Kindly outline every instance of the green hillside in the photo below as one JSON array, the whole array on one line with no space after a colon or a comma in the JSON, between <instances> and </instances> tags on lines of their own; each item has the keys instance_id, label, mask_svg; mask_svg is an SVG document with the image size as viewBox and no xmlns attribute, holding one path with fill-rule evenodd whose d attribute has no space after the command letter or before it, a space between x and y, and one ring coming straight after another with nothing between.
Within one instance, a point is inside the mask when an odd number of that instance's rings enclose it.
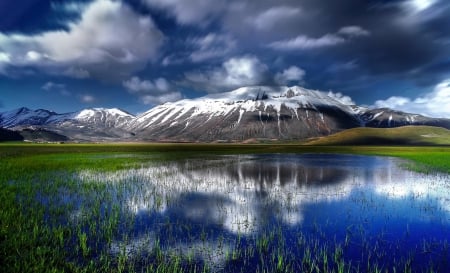
<instances>
[{"instance_id":1,"label":"green hillside","mask_svg":"<svg viewBox=\"0 0 450 273\"><path fill-rule=\"evenodd\" d=\"M329 136L312 139L304 144L308 145L450 145L450 130L441 127L423 126L402 126L404 127L390 128L369 128L365 127L349 129Z\"/></svg>"}]
</instances>

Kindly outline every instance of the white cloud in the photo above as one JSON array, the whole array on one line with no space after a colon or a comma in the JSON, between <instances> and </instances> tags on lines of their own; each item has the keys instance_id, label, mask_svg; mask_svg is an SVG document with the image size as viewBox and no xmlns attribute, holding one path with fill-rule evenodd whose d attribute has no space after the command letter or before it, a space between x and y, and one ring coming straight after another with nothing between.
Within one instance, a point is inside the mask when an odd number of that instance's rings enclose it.
<instances>
[{"instance_id":1,"label":"white cloud","mask_svg":"<svg viewBox=\"0 0 450 273\"><path fill-rule=\"evenodd\" d=\"M188 42L196 49L192 52L189 57L192 62L200 62L214 58L221 57L226 55L236 47L236 41L228 35L224 35L212 33L210 33L205 36L191 39Z\"/></svg>"},{"instance_id":2,"label":"white cloud","mask_svg":"<svg viewBox=\"0 0 450 273\"><path fill-rule=\"evenodd\" d=\"M261 79L263 74L267 71L267 67L262 63L256 57L252 56L246 56L248 57L236 58L232 58L224 63L223 62L224 74L218 76L224 76L224 82L230 85L253 84L259 82Z\"/></svg>"},{"instance_id":3,"label":"white cloud","mask_svg":"<svg viewBox=\"0 0 450 273\"><path fill-rule=\"evenodd\" d=\"M50 82L52 81L45 83L41 88L42 90L49 91L54 91L58 92L62 95L66 96L70 96L71 94L67 89L65 84Z\"/></svg>"},{"instance_id":4,"label":"white cloud","mask_svg":"<svg viewBox=\"0 0 450 273\"><path fill-rule=\"evenodd\" d=\"M406 10L412 13L418 13L423 11L429 8L433 5L435 4L436 0L409 0L402 3L402 4L405 10Z\"/></svg>"},{"instance_id":5,"label":"white cloud","mask_svg":"<svg viewBox=\"0 0 450 273\"><path fill-rule=\"evenodd\" d=\"M421 97L413 99L408 98L404 97L394 96L389 98L385 100L380 100L376 101L373 107L380 108L386 107L406 112L412 113L416 113L431 117L450 118L450 80L447 80L440 83L435 87L433 91Z\"/></svg>"},{"instance_id":6,"label":"white cloud","mask_svg":"<svg viewBox=\"0 0 450 273\"><path fill-rule=\"evenodd\" d=\"M344 38L334 34L327 34L323 36L318 38L313 38L303 35L298 36L295 38L287 40L279 41L274 42L269 45L272 48L280 50L287 50L308 49L312 49L332 46L344 43L346 41Z\"/></svg>"},{"instance_id":7,"label":"white cloud","mask_svg":"<svg viewBox=\"0 0 450 273\"><path fill-rule=\"evenodd\" d=\"M280 84L286 84L293 81L300 82L302 81L305 74L304 70L296 66L292 66L275 75L275 81Z\"/></svg>"},{"instance_id":8,"label":"white cloud","mask_svg":"<svg viewBox=\"0 0 450 273\"><path fill-rule=\"evenodd\" d=\"M0 52L0 63L9 63L11 59L10 55L9 54L4 52Z\"/></svg>"},{"instance_id":9,"label":"white cloud","mask_svg":"<svg viewBox=\"0 0 450 273\"><path fill-rule=\"evenodd\" d=\"M0 47L9 57L9 65L20 66L32 66L53 74L74 67L85 71L91 75L107 77L113 75L123 76L143 67L150 60L155 59L158 55L158 50L163 41L164 37L149 16L140 16L124 3L110 0L97 0L82 9L81 20L67 25L68 31L49 31L30 36L19 34L8 34L0 33ZM80 75L75 72L75 76Z\"/></svg>"},{"instance_id":10,"label":"white cloud","mask_svg":"<svg viewBox=\"0 0 450 273\"><path fill-rule=\"evenodd\" d=\"M167 91L171 88L169 83L168 82L165 78L159 78L154 81L154 84L157 90L163 91Z\"/></svg>"},{"instance_id":11,"label":"white cloud","mask_svg":"<svg viewBox=\"0 0 450 273\"><path fill-rule=\"evenodd\" d=\"M442 16L445 9L435 8L431 8L440 0L404 0L398 2L381 5L381 7L385 7L389 8L393 7L399 9L403 11L401 16L398 16L395 21L401 25L408 28L414 27L434 19L439 16Z\"/></svg>"},{"instance_id":12,"label":"white cloud","mask_svg":"<svg viewBox=\"0 0 450 273\"><path fill-rule=\"evenodd\" d=\"M172 86L166 79L161 77L154 80L142 80L138 77L133 77L123 82L123 86L127 89L129 93L134 94L138 96L140 102L146 105L152 105L159 104L171 101L175 101L182 98L182 94L179 92L174 90Z\"/></svg>"},{"instance_id":13,"label":"white cloud","mask_svg":"<svg viewBox=\"0 0 450 273\"><path fill-rule=\"evenodd\" d=\"M143 3L150 7L164 10L176 18L177 21L181 24L196 24L203 23L212 17L218 14L225 8L226 4L226 0L188 0L190 1L182 0L142 0Z\"/></svg>"},{"instance_id":14,"label":"white cloud","mask_svg":"<svg viewBox=\"0 0 450 273\"><path fill-rule=\"evenodd\" d=\"M149 80L142 80L138 77L132 77L132 78L123 82L123 86L131 93L138 93L159 92L164 92L169 90L170 89L170 85L167 81L167 80L163 78L159 78L153 81L153 82Z\"/></svg>"},{"instance_id":15,"label":"white cloud","mask_svg":"<svg viewBox=\"0 0 450 273\"><path fill-rule=\"evenodd\" d=\"M56 83L50 82L48 82L44 84L41 88L42 89L48 91L54 90L57 89L65 89L65 85L63 84Z\"/></svg>"},{"instance_id":16,"label":"white cloud","mask_svg":"<svg viewBox=\"0 0 450 273\"><path fill-rule=\"evenodd\" d=\"M297 7L281 6L275 6L266 10L259 14L255 17L247 18L246 22L254 27L259 30L266 30L270 29L275 26L281 21L286 20L293 17L301 15L301 9Z\"/></svg>"},{"instance_id":17,"label":"white cloud","mask_svg":"<svg viewBox=\"0 0 450 273\"><path fill-rule=\"evenodd\" d=\"M343 95L342 93L338 92L336 93L329 91L327 95L332 98L336 100L345 105L354 105L356 104L352 99L351 97Z\"/></svg>"},{"instance_id":18,"label":"white cloud","mask_svg":"<svg viewBox=\"0 0 450 273\"><path fill-rule=\"evenodd\" d=\"M35 51L28 51L26 54L26 60L30 62L38 62L45 58L48 58L48 56L47 56Z\"/></svg>"},{"instance_id":19,"label":"white cloud","mask_svg":"<svg viewBox=\"0 0 450 273\"><path fill-rule=\"evenodd\" d=\"M360 36L366 36L370 35L370 32L358 26L347 26L339 29L337 33L329 33L317 38L314 38L303 35L300 35L294 38L290 39L273 42L269 44L269 47L279 50L304 50L322 48L327 47L334 46L348 42L349 39Z\"/></svg>"},{"instance_id":20,"label":"white cloud","mask_svg":"<svg viewBox=\"0 0 450 273\"><path fill-rule=\"evenodd\" d=\"M184 62L186 58L183 54L183 57L182 55L174 54L170 54L172 55L165 56L162 61L162 65L165 66L174 65L178 65L184 63Z\"/></svg>"},{"instance_id":21,"label":"white cloud","mask_svg":"<svg viewBox=\"0 0 450 273\"><path fill-rule=\"evenodd\" d=\"M346 35L351 37L362 36L369 36L370 34L370 32L358 26L348 26L344 27L343 26L340 30L339 28L338 34Z\"/></svg>"},{"instance_id":22,"label":"white cloud","mask_svg":"<svg viewBox=\"0 0 450 273\"><path fill-rule=\"evenodd\" d=\"M186 47L185 51L171 53L163 58L162 63L164 66L173 65L177 65L189 62L198 63L221 58L226 56L233 52L236 47L237 42L231 35L211 32L203 36L197 36L189 37L182 42Z\"/></svg>"},{"instance_id":23,"label":"white cloud","mask_svg":"<svg viewBox=\"0 0 450 273\"><path fill-rule=\"evenodd\" d=\"M380 108L387 108L398 109L410 103L411 103L411 99L409 98L397 96L393 96L385 100L377 100L375 103L375 107Z\"/></svg>"},{"instance_id":24,"label":"white cloud","mask_svg":"<svg viewBox=\"0 0 450 273\"><path fill-rule=\"evenodd\" d=\"M159 95L145 95L141 97L140 96L140 100L143 104L148 105L154 105L161 104L166 102L170 102L179 100L183 97L182 96L180 92L170 92L165 94Z\"/></svg>"},{"instance_id":25,"label":"white cloud","mask_svg":"<svg viewBox=\"0 0 450 273\"><path fill-rule=\"evenodd\" d=\"M148 92L152 91L155 88L153 83L150 81L146 80L142 80L141 81L139 77L132 77L132 78L123 82L123 86L131 93Z\"/></svg>"},{"instance_id":26,"label":"white cloud","mask_svg":"<svg viewBox=\"0 0 450 273\"><path fill-rule=\"evenodd\" d=\"M95 97L89 94L83 94L85 95L80 95L79 97L81 102L89 104L89 103L93 103L96 100Z\"/></svg>"},{"instance_id":27,"label":"white cloud","mask_svg":"<svg viewBox=\"0 0 450 273\"><path fill-rule=\"evenodd\" d=\"M235 57L228 60L219 67L205 72L193 72L185 73L186 81L197 88L201 88L210 92L218 92L237 87L261 84L265 79L268 69L266 65L260 62L260 60L254 56L249 55L241 57Z\"/></svg>"}]
</instances>

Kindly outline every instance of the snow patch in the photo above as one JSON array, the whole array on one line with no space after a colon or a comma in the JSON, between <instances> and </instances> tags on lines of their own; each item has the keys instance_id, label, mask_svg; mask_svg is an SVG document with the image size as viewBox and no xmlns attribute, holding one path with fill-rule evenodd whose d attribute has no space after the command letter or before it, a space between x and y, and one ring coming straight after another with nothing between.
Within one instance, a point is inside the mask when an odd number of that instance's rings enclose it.
<instances>
[{"instance_id":1,"label":"snow patch","mask_svg":"<svg viewBox=\"0 0 450 273\"><path fill-rule=\"evenodd\" d=\"M128 126L131 128L145 128L164 123L170 120L179 121L187 121L199 116L207 116L209 120L215 117L225 117L232 113L239 112L239 118L236 124L239 124L245 112L263 111L268 113L268 109L274 109L279 117L283 106L294 113L299 121L300 119L297 112L299 108L305 109L308 117L309 114L307 109L316 109L320 106L326 106L340 109L351 114L355 113L354 109L350 106L342 103L324 92L314 90L310 90L297 86L290 87L284 86L279 87L259 86L253 87L244 87L228 92L209 95L194 99L186 99L175 102L169 102L156 107L141 115Z\"/></svg>"},{"instance_id":2,"label":"snow patch","mask_svg":"<svg viewBox=\"0 0 450 273\"><path fill-rule=\"evenodd\" d=\"M237 123L238 124L239 124L241 120L243 115L245 112L245 110L244 109L240 109L239 112L239 117Z\"/></svg>"},{"instance_id":3,"label":"snow patch","mask_svg":"<svg viewBox=\"0 0 450 273\"><path fill-rule=\"evenodd\" d=\"M383 111L380 112L375 114L374 115L372 119L375 119L380 116L385 112Z\"/></svg>"}]
</instances>

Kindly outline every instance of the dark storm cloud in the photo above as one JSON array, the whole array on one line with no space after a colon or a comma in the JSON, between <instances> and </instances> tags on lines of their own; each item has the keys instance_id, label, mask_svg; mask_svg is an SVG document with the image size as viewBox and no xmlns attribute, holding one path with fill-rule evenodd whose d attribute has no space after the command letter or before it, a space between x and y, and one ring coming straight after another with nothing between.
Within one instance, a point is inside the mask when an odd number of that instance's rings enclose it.
<instances>
[{"instance_id":1,"label":"dark storm cloud","mask_svg":"<svg viewBox=\"0 0 450 273\"><path fill-rule=\"evenodd\" d=\"M219 33L237 41L236 49L230 52L236 54L252 54L266 58L290 55L291 65L294 60L305 60L301 55L312 54L311 50L321 51L313 61L323 64L322 70L327 69L331 66L356 60L360 68L359 73L366 73L370 75L390 75L410 73L439 61L448 51L450 16L449 5L443 1L404 0L400 1L389 1L371 0L367 1L353 0L330 1L324 0L246 1L229 1L227 5L208 5L202 0L197 0L191 3L192 9L183 9L184 2L180 0L167 2L159 0L146 0L142 2L164 11L181 25L195 28L196 24L203 25L199 29ZM358 38L343 35L342 29L359 29L363 34ZM231 54L226 55L226 49L222 47L220 57L233 58ZM309 65L318 65L307 63L296 63L308 70ZM267 52L267 45L271 45L275 52ZM292 52L278 52L281 50L291 50Z\"/></svg>"},{"instance_id":2,"label":"dark storm cloud","mask_svg":"<svg viewBox=\"0 0 450 273\"><path fill-rule=\"evenodd\" d=\"M418 86L425 87L434 85L438 82L440 82L449 78L450 66L450 59L445 59L447 60L438 61L411 72L409 75L411 78L415 78L415 82Z\"/></svg>"},{"instance_id":3,"label":"dark storm cloud","mask_svg":"<svg viewBox=\"0 0 450 273\"><path fill-rule=\"evenodd\" d=\"M219 92L246 85L271 84L301 84L308 88L342 92L367 104L393 95L418 96L450 77L450 3L446 0L257 0L70 0L19 0L15 1L0 1L0 74L16 78L43 77L44 82L64 82L68 79L81 83L109 82L122 90L123 94L137 97L141 103L153 103L206 92ZM172 86L167 91L154 88L158 79L164 79ZM160 96L167 95L167 99L158 100Z\"/></svg>"},{"instance_id":4,"label":"dark storm cloud","mask_svg":"<svg viewBox=\"0 0 450 273\"><path fill-rule=\"evenodd\" d=\"M343 49L338 52L344 56L354 56L367 71L374 74L404 73L421 67L429 64L445 53L445 48L438 44L426 34L417 30L401 28L391 24L385 24L386 28L373 30L371 37L364 40L357 41L351 46Z\"/></svg>"},{"instance_id":5,"label":"dark storm cloud","mask_svg":"<svg viewBox=\"0 0 450 273\"><path fill-rule=\"evenodd\" d=\"M428 65L447 53L447 48L437 41L443 38L441 34L448 30L449 24L436 23L432 26L431 22L448 21L450 16L449 12L441 12L427 22L421 22L424 15L417 11L408 10L407 1L390 1L388 7L384 1L363 1L355 0L333 1L314 1L302 1L303 9L307 12L315 15L306 25L311 26L306 33L313 37L318 37L327 33L334 33L337 28L347 26L358 26L370 32L368 36L363 39L356 39L349 43L330 50L334 58L344 62L355 58L363 69L372 74L379 74L402 73L417 69L423 66ZM441 24L439 32L436 25ZM433 31L435 35L430 35Z\"/></svg>"},{"instance_id":6,"label":"dark storm cloud","mask_svg":"<svg viewBox=\"0 0 450 273\"><path fill-rule=\"evenodd\" d=\"M310 0L300 2L303 13L315 15L310 17L306 16L303 26L298 27L299 34L306 35L317 39L335 33L338 28L348 26L357 26L371 33L362 39L353 39L345 43L341 39L334 47L317 48L320 52L313 64L307 60L302 64L305 69L310 72L311 67L322 64L329 72L321 75L325 78L321 79L316 76L316 82L323 81L330 81L329 77L335 77L340 79L339 86L349 88L360 86L355 84L354 78L364 79L369 78L373 81L378 81L398 77L422 86L426 82L432 85L449 75L447 67L441 60L448 59L450 40L450 11L448 3L433 1L368 1L348 0L340 1ZM329 69L352 61L358 64L358 69L353 69L352 76L348 81L342 75L348 74L348 70ZM292 55L299 55L298 59L306 60L300 55L311 54L317 54L310 51L298 50ZM317 73L308 73L309 76Z\"/></svg>"}]
</instances>

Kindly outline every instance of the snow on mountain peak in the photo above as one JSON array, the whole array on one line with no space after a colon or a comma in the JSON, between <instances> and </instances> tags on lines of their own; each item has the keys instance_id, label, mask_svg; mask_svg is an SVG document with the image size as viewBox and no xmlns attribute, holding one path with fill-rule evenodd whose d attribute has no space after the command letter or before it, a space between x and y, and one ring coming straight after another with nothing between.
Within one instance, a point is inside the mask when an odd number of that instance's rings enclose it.
<instances>
[{"instance_id":1,"label":"snow on mountain peak","mask_svg":"<svg viewBox=\"0 0 450 273\"><path fill-rule=\"evenodd\" d=\"M58 114L54 112L42 109L33 110L25 107L21 107L13 110L0 113L0 117L1 127L10 128L19 125L39 125L46 122L49 119Z\"/></svg>"},{"instance_id":2,"label":"snow on mountain peak","mask_svg":"<svg viewBox=\"0 0 450 273\"><path fill-rule=\"evenodd\" d=\"M449 128L450 121L444 120L428 119L418 115L399 112L388 109L370 109L355 105L349 98L337 93L310 90L297 86L252 86L244 87L224 93L210 94L203 97L170 102L157 106L136 117L118 108L92 108L70 113L61 114L42 109L33 110L24 107L0 113L0 127L19 129L32 126L68 135L75 139L101 139L118 138L163 141L171 140L182 141L232 141L255 138L280 139L301 139L326 135L346 129L360 126L377 127L392 127L413 124L427 124Z\"/></svg>"},{"instance_id":3,"label":"snow on mountain peak","mask_svg":"<svg viewBox=\"0 0 450 273\"><path fill-rule=\"evenodd\" d=\"M123 117L134 118L134 116L128 113L117 108L110 108L112 109L106 108L90 108L88 109L84 109L78 112L74 115L74 119L79 119L77 120L84 119L88 119L92 118L96 116L107 117L105 116Z\"/></svg>"},{"instance_id":4,"label":"snow on mountain peak","mask_svg":"<svg viewBox=\"0 0 450 273\"><path fill-rule=\"evenodd\" d=\"M241 118L246 112L261 111L265 112L269 109L273 109L280 115L282 105L296 114L299 108L316 110L319 107L329 107L338 108L350 114L354 114L354 110L348 105L344 104L340 101L324 92L306 89L298 86L252 86L250 87L242 87L235 90L223 93L211 94L199 98L191 99L186 99L174 102L169 102L151 109L137 117L131 124L131 128L145 128L152 125L164 123L170 120L176 121L181 118L188 124L189 120L197 116L209 116L208 120L214 117L224 117L234 112L238 112ZM190 118L185 118L187 114ZM242 119L238 118L238 123Z\"/></svg>"},{"instance_id":5,"label":"snow on mountain peak","mask_svg":"<svg viewBox=\"0 0 450 273\"><path fill-rule=\"evenodd\" d=\"M291 108L295 108L318 105L336 106L342 108L350 109L347 104L345 104L340 100L333 96L321 91L305 89L305 88L297 86L287 87L289 86L253 86L249 87L242 87L232 91L221 93L211 94L195 99L187 99L174 102L169 102L163 105L166 107L170 106L195 105L198 107L199 112L205 112L208 104L214 104L218 105L220 103L228 105L239 104L243 105L248 104L260 104L261 101L266 106L274 106L279 109L281 104L283 104L287 107ZM213 109L208 109L207 112L215 110Z\"/></svg>"}]
</instances>

